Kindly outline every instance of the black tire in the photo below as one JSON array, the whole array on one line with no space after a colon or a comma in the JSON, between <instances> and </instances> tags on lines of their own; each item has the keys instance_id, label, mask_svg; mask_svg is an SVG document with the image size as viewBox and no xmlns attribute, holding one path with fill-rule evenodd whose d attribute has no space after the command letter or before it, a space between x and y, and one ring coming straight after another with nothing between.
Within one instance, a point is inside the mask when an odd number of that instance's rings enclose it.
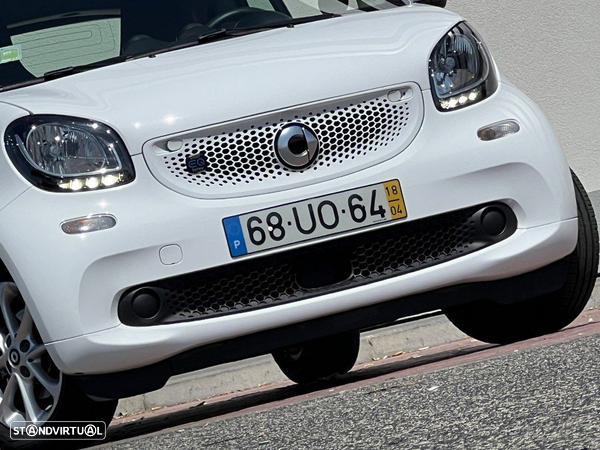
<instances>
[{"instance_id":1,"label":"black tire","mask_svg":"<svg viewBox=\"0 0 600 450\"><path fill-rule=\"evenodd\" d=\"M332 336L313 341L297 346L277 351L273 353L275 361L284 374L292 381L298 384L308 384L329 379L345 374L351 370L357 360L360 342L360 336L358 332L352 332Z\"/></svg>"},{"instance_id":2,"label":"black tire","mask_svg":"<svg viewBox=\"0 0 600 450\"><path fill-rule=\"evenodd\" d=\"M118 402L117 400L97 401L91 399L85 395L69 377L63 376L63 384L60 396L60 401L49 420L52 421L68 421L91 422L102 421L108 426L112 420ZM24 450L57 448L55 443L60 442L60 449L74 449L82 447L87 441L43 441L39 440L19 441L11 440L9 429L4 425L0 423L0 447L2 450L9 449L22 449Z\"/></svg>"},{"instance_id":3,"label":"black tire","mask_svg":"<svg viewBox=\"0 0 600 450\"><path fill-rule=\"evenodd\" d=\"M480 302L458 306L444 311L450 321L458 328L469 336L488 343L505 344L556 332L573 322L585 308L593 290L597 278L599 253L598 228L592 204L580 180L572 172L578 210L579 223L578 242L575 251L570 255L566 282L561 289L551 294L518 303L503 305L492 302Z\"/></svg>"}]
</instances>

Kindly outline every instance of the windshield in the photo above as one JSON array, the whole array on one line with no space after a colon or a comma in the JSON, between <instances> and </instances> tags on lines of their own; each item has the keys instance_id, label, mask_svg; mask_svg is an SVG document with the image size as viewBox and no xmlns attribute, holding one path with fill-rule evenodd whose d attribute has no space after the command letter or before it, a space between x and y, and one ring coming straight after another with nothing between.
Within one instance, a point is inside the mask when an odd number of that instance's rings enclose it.
<instances>
[{"instance_id":1,"label":"windshield","mask_svg":"<svg viewBox=\"0 0 600 450\"><path fill-rule=\"evenodd\" d=\"M28 5L12 0L4 3L0 20L0 86L5 87L38 79L48 73L67 68L107 62L106 64L117 62L122 58L133 57L171 48L181 48L181 44L197 42L199 38L223 29L233 30L269 28L279 24L304 22L329 18L337 15L391 8L403 5L405 0L180 0L106 0L84 1L80 0L28 1Z\"/></svg>"}]
</instances>

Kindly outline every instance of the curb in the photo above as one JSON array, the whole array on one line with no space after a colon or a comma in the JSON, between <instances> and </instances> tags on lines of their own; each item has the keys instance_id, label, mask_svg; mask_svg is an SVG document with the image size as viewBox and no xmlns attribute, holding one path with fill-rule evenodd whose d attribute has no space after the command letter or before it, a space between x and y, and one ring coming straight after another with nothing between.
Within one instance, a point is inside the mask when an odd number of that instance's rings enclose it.
<instances>
[{"instance_id":1,"label":"curb","mask_svg":"<svg viewBox=\"0 0 600 450\"><path fill-rule=\"evenodd\" d=\"M288 381L269 355L264 356L226 364L171 378L165 387L159 390L138 396L120 400L116 413L116 418L210 398L225 394L247 390L270 384ZM425 315L424 318L361 334L361 347L357 364L362 364L385 359L389 357L469 338L451 324L443 315ZM587 308L600 308L600 281L598 281Z\"/></svg>"}]
</instances>

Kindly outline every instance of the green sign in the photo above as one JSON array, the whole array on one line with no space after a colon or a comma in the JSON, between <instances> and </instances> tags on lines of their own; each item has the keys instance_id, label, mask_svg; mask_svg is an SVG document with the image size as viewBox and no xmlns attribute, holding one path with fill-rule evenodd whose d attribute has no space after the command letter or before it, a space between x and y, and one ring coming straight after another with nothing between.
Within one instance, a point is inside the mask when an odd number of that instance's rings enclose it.
<instances>
[{"instance_id":1,"label":"green sign","mask_svg":"<svg viewBox=\"0 0 600 450\"><path fill-rule=\"evenodd\" d=\"M2 64L16 61L20 61L22 58L21 44L0 48L0 64Z\"/></svg>"}]
</instances>

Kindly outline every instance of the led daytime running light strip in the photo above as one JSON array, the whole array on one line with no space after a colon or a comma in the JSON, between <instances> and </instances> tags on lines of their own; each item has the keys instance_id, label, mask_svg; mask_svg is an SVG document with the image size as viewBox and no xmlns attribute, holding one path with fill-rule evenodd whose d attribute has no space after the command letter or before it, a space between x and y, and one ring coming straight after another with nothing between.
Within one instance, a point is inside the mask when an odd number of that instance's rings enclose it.
<instances>
[{"instance_id":1,"label":"led daytime running light strip","mask_svg":"<svg viewBox=\"0 0 600 450\"><path fill-rule=\"evenodd\" d=\"M440 101L440 105L442 109L447 110L452 110L461 107L479 100L483 94L482 85L470 91L447 99L445 99Z\"/></svg>"},{"instance_id":2,"label":"led daytime running light strip","mask_svg":"<svg viewBox=\"0 0 600 450\"><path fill-rule=\"evenodd\" d=\"M78 178L59 184L59 187L64 190L75 191L79 191L84 189L93 190L102 187L111 187L123 181L123 174L110 174L99 177L90 177L86 179Z\"/></svg>"}]
</instances>

